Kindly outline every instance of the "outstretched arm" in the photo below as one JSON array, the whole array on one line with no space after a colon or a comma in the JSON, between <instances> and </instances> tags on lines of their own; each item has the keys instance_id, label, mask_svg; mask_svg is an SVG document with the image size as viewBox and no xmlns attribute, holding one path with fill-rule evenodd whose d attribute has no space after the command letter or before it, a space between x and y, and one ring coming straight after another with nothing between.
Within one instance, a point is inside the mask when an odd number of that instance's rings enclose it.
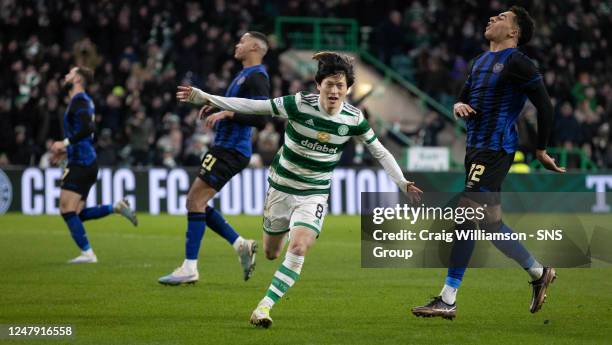
<instances>
[{"instance_id":1,"label":"outstretched arm","mask_svg":"<svg viewBox=\"0 0 612 345\"><path fill-rule=\"evenodd\" d=\"M191 103L199 106L211 104L222 109L240 113L264 115L273 115L272 105L270 100L255 100L239 98L218 96L209 94L197 88L189 86L178 86L176 97L177 96L178 101Z\"/></svg>"}]
</instances>

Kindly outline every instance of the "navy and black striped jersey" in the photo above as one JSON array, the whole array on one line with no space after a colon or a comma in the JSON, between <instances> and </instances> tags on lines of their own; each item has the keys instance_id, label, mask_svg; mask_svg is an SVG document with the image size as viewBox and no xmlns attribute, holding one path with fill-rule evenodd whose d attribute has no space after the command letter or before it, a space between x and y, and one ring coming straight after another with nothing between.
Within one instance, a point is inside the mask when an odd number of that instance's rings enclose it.
<instances>
[{"instance_id":1,"label":"navy and black striped jersey","mask_svg":"<svg viewBox=\"0 0 612 345\"><path fill-rule=\"evenodd\" d=\"M497 151L516 152L518 145L518 134L516 126L516 121L525 104L530 88L541 87L542 77L534 63L516 48L510 48L497 52L486 52L477 57L471 65L470 71L459 101L470 105L477 114L466 119L467 137L467 147L488 149Z\"/></svg>"},{"instance_id":2,"label":"navy and black striped jersey","mask_svg":"<svg viewBox=\"0 0 612 345\"><path fill-rule=\"evenodd\" d=\"M260 64L242 69L239 74L235 77L226 91L225 96L264 100L269 98L269 77L264 66ZM231 119L223 119L217 123L215 128L216 132L214 146L217 146L234 149L246 157L250 157L252 153L252 146L251 139L252 125L238 122Z\"/></svg>"},{"instance_id":3,"label":"navy and black striped jersey","mask_svg":"<svg viewBox=\"0 0 612 345\"><path fill-rule=\"evenodd\" d=\"M93 101L84 91L73 96L64 114L64 136L70 140L70 144L67 148L67 152L68 164L89 165L93 163L96 159L96 154L93 141L93 133L95 110Z\"/></svg>"}]
</instances>

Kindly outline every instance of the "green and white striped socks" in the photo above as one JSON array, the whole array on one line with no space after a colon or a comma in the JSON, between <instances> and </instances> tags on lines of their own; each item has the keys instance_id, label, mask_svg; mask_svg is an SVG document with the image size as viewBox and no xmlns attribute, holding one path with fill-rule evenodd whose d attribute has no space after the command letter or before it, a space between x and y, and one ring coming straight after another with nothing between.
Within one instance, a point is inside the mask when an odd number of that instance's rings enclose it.
<instances>
[{"instance_id":1,"label":"green and white striped socks","mask_svg":"<svg viewBox=\"0 0 612 345\"><path fill-rule=\"evenodd\" d=\"M285 259L279 268L275 273L265 297L260 301L259 305L264 305L271 308L287 291L298 279L304 262L304 256L300 256L287 252L285 258Z\"/></svg>"}]
</instances>

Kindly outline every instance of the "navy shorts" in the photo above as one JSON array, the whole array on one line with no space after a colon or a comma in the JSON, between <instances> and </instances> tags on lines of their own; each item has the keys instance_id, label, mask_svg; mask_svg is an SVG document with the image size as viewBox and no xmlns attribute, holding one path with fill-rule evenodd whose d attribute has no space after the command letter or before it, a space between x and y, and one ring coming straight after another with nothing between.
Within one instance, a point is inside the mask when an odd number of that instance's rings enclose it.
<instances>
[{"instance_id":1,"label":"navy shorts","mask_svg":"<svg viewBox=\"0 0 612 345\"><path fill-rule=\"evenodd\" d=\"M503 151L496 151L487 149L467 148L465 159L466 178L465 179L464 195L480 204L499 205L501 198L500 192L502 184L509 171L514 159L514 152L510 153Z\"/></svg>"},{"instance_id":2,"label":"navy shorts","mask_svg":"<svg viewBox=\"0 0 612 345\"><path fill-rule=\"evenodd\" d=\"M198 177L210 186L217 191L220 191L227 182L235 175L248 166L250 159L233 149L213 146L204 156L198 173Z\"/></svg>"},{"instance_id":3,"label":"navy shorts","mask_svg":"<svg viewBox=\"0 0 612 345\"><path fill-rule=\"evenodd\" d=\"M72 191L81 195L81 200L86 200L90 189L97 182L98 169L97 162L94 161L94 163L87 165L70 164L65 168L60 185L61 189Z\"/></svg>"}]
</instances>

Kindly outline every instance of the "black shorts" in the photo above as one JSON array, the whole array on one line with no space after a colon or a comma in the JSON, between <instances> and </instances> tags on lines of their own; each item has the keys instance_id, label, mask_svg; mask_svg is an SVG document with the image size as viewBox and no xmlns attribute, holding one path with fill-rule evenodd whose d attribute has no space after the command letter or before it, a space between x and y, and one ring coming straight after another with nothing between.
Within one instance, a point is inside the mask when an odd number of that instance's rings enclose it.
<instances>
[{"instance_id":1,"label":"black shorts","mask_svg":"<svg viewBox=\"0 0 612 345\"><path fill-rule=\"evenodd\" d=\"M97 162L95 162L90 165L86 166L74 164L69 164L64 170L61 182L61 189L72 191L81 195L81 200L86 200L90 189L97 182L98 169Z\"/></svg>"},{"instance_id":2,"label":"black shorts","mask_svg":"<svg viewBox=\"0 0 612 345\"><path fill-rule=\"evenodd\" d=\"M514 153L508 153L504 151L496 151L487 149L467 148L465 159L466 176L465 180L464 195L480 204L496 205L500 203L500 198L501 186L514 160Z\"/></svg>"},{"instance_id":3,"label":"black shorts","mask_svg":"<svg viewBox=\"0 0 612 345\"><path fill-rule=\"evenodd\" d=\"M220 191L225 184L235 175L248 166L250 159L237 151L236 150L222 147L212 147L204 156L197 176L218 192Z\"/></svg>"}]
</instances>

